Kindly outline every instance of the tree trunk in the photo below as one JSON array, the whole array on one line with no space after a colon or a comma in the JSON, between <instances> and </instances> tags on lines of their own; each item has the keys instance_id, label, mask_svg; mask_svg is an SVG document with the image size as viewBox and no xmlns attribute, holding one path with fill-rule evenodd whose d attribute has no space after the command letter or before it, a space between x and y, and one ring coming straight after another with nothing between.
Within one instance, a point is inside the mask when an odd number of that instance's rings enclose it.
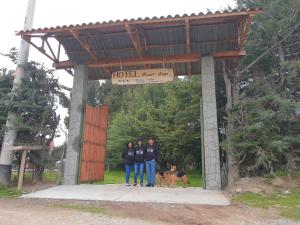
<instances>
[{"instance_id":1,"label":"tree trunk","mask_svg":"<svg viewBox=\"0 0 300 225\"><path fill-rule=\"evenodd\" d=\"M42 181L43 179L44 167L40 165L36 164L34 167L33 172L33 177L32 175L33 182Z\"/></svg>"},{"instance_id":2,"label":"tree trunk","mask_svg":"<svg viewBox=\"0 0 300 225\"><path fill-rule=\"evenodd\" d=\"M232 109L233 105L237 104L239 101L239 71L235 71L235 72L232 83L228 76L228 74L226 70L226 64L224 60L223 63L223 75L226 91L226 95L227 101L226 105L227 119L226 144L227 160L228 166L227 185L229 189L235 181L239 179L239 173L238 166L236 162L235 155L236 150L233 145L232 142L232 137L234 130L234 119L232 113L229 111Z\"/></svg>"},{"instance_id":3,"label":"tree trunk","mask_svg":"<svg viewBox=\"0 0 300 225\"><path fill-rule=\"evenodd\" d=\"M285 63L284 52L283 48L281 44L279 44L278 47L279 63L280 61L279 65L280 67L279 71L280 75L280 87L283 89L281 90L285 90L286 83L285 74L286 70L285 72Z\"/></svg>"}]
</instances>

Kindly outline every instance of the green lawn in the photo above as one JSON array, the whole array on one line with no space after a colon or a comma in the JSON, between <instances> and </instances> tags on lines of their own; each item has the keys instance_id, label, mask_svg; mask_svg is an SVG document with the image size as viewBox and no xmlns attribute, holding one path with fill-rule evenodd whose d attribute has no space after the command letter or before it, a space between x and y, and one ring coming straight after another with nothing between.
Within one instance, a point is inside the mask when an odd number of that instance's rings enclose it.
<instances>
[{"instance_id":1,"label":"green lawn","mask_svg":"<svg viewBox=\"0 0 300 225\"><path fill-rule=\"evenodd\" d=\"M4 186L0 186L0 198L6 198L19 197L21 194L21 192L14 188L6 187Z\"/></svg>"},{"instance_id":2,"label":"green lawn","mask_svg":"<svg viewBox=\"0 0 300 225\"><path fill-rule=\"evenodd\" d=\"M54 171L45 171L43 174L43 181L48 182L56 182L58 176L58 172ZM32 172L25 172L24 175L24 182L29 182L29 184L32 180ZM16 172L12 172L11 180L13 184L17 184L18 180L17 175L19 174Z\"/></svg>"},{"instance_id":3,"label":"green lawn","mask_svg":"<svg viewBox=\"0 0 300 225\"><path fill-rule=\"evenodd\" d=\"M281 216L292 219L300 221L300 189L296 190L292 190L289 194L275 193L268 195L252 193L249 192L241 194L232 198L233 202L239 202L253 207L264 208L268 209L269 208L273 208L277 210Z\"/></svg>"},{"instance_id":4,"label":"green lawn","mask_svg":"<svg viewBox=\"0 0 300 225\"><path fill-rule=\"evenodd\" d=\"M96 184L121 184L125 183L125 171L121 170L112 170L114 171L105 172L105 176L103 181L97 181ZM203 183L202 180L202 176L200 171L196 171L194 170L187 173L188 175L190 184L188 185L191 187L201 187ZM130 182L133 183L133 173L132 171L130 178ZM144 183L146 183L147 179L147 177L145 173L144 175ZM182 185L179 181L177 185L178 186L182 186Z\"/></svg>"},{"instance_id":5,"label":"green lawn","mask_svg":"<svg viewBox=\"0 0 300 225\"><path fill-rule=\"evenodd\" d=\"M105 175L105 176L103 181L98 181L94 183L98 184L124 184L125 182L125 171L123 170L112 170L108 172L106 170ZM188 174L190 184L188 185L191 187L201 187L203 184L202 176L201 171L200 171L192 170L194 171L190 171L186 174ZM45 171L43 175L43 181L48 182L55 182L58 176L57 172L55 172ZM25 173L24 176L24 182L31 182L32 180L32 174L30 173ZM12 178L12 183L16 184L17 182L17 173L13 171ZM130 178L130 182L133 183L133 178L134 174L132 170ZM147 179L146 173L144 173L144 174L144 182L146 185ZM181 186L183 185L179 182L178 181L177 186Z\"/></svg>"}]
</instances>

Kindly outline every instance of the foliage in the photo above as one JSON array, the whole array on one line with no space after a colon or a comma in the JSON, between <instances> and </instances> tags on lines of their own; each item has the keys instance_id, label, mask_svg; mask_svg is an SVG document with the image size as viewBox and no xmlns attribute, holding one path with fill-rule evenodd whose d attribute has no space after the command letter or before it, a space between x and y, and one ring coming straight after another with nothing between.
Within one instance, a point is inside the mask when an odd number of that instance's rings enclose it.
<instances>
[{"instance_id":1,"label":"foliage","mask_svg":"<svg viewBox=\"0 0 300 225\"><path fill-rule=\"evenodd\" d=\"M233 143L235 150L236 165L239 165L239 171L241 176L272 174L277 170L289 170L293 167L296 168L291 162L296 156L300 148L300 114L299 91L300 73L299 66L300 64L298 55L294 53L300 50L297 41L300 36L296 30L291 36L272 50L268 56L259 61L241 76L240 89L239 103L228 112L228 116L233 118L234 123L233 132L227 135ZM289 33L294 30L296 25L300 23L300 2L296 0L266 0L260 1L254 0L236 0L238 8L246 7L263 8L264 12L256 16L245 47L248 54L241 62L241 69L250 63L263 52L275 44Z\"/></svg>"},{"instance_id":2,"label":"foliage","mask_svg":"<svg viewBox=\"0 0 300 225\"><path fill-rule=\"evenodd\" d=\"M57 108L59 103L64 106L68 103L67 98L62 91L57 79L53 76L53 70L48 69L36 62L30 62L25 65L24 69L26 74L22 80L21 86L13 91L12 88L13 78L12 73L4 73L0 78L0 125L1 129L0 136L0 141L2 142L5 129L5 124L8 111L14 112L18 117L13 122L14 127L17 129L17 135L15 145L23 145L25 144L49 146L56 135L56 131L58 127L60 119L60 116L57 112ZM40 179L45 165L47 165L49 157L49 152L46 148L41 151L33 151L28 154L30 163L31 161L37 168L40 172L39 177ZM12 50L8 56L16 61L17 56L15 50ZM19 163L21 154L17 153L15 159L15 163Z\"/></svg>"},{"instance_id":3,"label":"foliage","mask_svg":"<svg viewBox=\"0 0 300 225\"><path fill-rule=\"evenodd\" d=\"M299 105L269 90L265 90L265 91L260 98L247 97L247 103L243 102L234 109L237 118L236 123L239 123L236 127L233 139L234 141L234 145L239 151L240 158L244 158L243 162L240 166L240 171L242 175L253 175L257 174L261 175L271 173L278 169L287 169L280 166L287 164L288 154L292 154L294 149L298 149L300 146L300 135L299 131L300 125L300 121L296 114L296 110Z\"/></svg>"},{"instance_id":4,"label":"foliage","mask_svg":"<svg viewBox=\"0 0 300 225\"><path fill-rule=\"evenodd\" d=\"M116 111L111 113L111 118L110 127L108 133L108 152L107 157L109 162L115 166L119 166L121 161L120 154L125 145L129 141L136 141L137 138L142 137L147 142L148 137L155 137L160 148L160 166L165 169L171 163L175 163L180 167L200 168L201 143L200 136L200 116L199 112L200 108L199 103L200 85L199 78L194 77L189 79L178 79L171 83L160 85L148 85L136 87L128 87L127 89L118 87L112 87L108 97L116 109ZM116 99L115 92L121 92L120 99Z\"/></svg>"},{"instance_id":5,"label":"foliage","mask_svg":"<svg viewBox=\"0 0 300 225\"><path fill-rule=\"evenodd\" d=\"M293 190L290 194L272 193L274 194L267 195L252 193L249 192L241 194L236 196L231 199L235 202L238 202L246 204L253 207L266 208L270 208L275 209L279 212L281 216L292 219L296 220L300 220L300 210L299 206L300 200L300 190Z\"/></svg>"}]
</instances>

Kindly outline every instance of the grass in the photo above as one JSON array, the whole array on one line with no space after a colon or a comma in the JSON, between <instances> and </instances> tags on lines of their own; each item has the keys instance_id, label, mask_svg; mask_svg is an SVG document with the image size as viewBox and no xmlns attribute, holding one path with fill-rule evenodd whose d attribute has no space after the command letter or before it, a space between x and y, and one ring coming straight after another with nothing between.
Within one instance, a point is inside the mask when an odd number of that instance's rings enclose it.
<instances>
[{"instance_id":1,"label":"grass","mask_svg":"<svg viewBox=\"0 0 300 225\"><path fill-rule=\"evenodd\" d=\"M300 221L300 189L297 190L292 190L289 194L275 193L268 195L259 194L247 192L234 197L231 199L235 202L238 202L254 207L269 209L276 209L282 217Z\"/></svg>"},{"instance_id":2,"label":"grass","mask_svg":"<svg viewBox=\"0 0 300 225\"><path fill-rule=\"evenodd\" d=\"M19 197L21 194L21 192L14 188L7 187L3 186L0 186L0 198L10 198Z\"/></svg>"},{"instance_id":3,"label":"grass","mask_svg":"<svg viewBox=\"0 0 300 225\"><path fill-rule=\"evenodd\" d=\"M80 205L64 204L53 204L55 205L50 205L50 207L57 208L71 209L76 210L83 212L87 212L97 214L102 214L106 213L105 209L100 207L85 205Z\"/></svg>"},{"instance_id":4,"label":"grass","mask_svg":"<svg viewBox=\"0 0 300 225\"><path fill-rule=\"evenodd\" d=\"M43 174L43 181L48 182L56 182L56 180L58 176L58 172L54 171L45 171ZM28 183L32 182L32 172L28 172L28 171L24 173L24 183ZM12 171L12 175L11 177L12 183L14 183L16 184L18 180L18 173L14 171L13 173Z\"/></svg>"},{"instance_id":5,"label":"grass","mask_svg":"<svg viewBox=\"0 0 300 225\"><path fill-rule=\"evenodd\" d=\"M125 183L125 171L121 170L114 170L107 172L106 170L105 175L105 177L103 181L97 181L96 184L121 184ZM188 185L191 187L202 187L203 183L202 176L200 171L192 170L194 171L190 171L186 174L188 174L190 184ZM131 174L130 181L133 182L133 172L131 172ZM147 179L147 177L145 173L144 175L144 183L146 183ZM178 187L182 186L182 185L179 181L177 185Z\"/></svg>"},{"instance_id":6,"label":"grass","mask_svg":"<svg viewBox=\"0 0 300 225\"><path fill-rule=\"evenodd\" d=\"M43 174L43 181L50 182L56 182L56 181L58 177L58 172L54 171L45 171Z\"/></svg>"}]
</instances>

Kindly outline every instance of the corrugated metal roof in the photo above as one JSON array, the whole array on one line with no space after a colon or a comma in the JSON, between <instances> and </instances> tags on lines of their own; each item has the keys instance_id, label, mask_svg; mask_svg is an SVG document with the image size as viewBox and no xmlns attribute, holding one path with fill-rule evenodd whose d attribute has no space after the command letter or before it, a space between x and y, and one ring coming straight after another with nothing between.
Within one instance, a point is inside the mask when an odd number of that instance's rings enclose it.
<instances>
[{"instance_id":1,"label":"corrugated metal roof","mask_svg":"<svg viewBox=\"0 0 300 225\"><path fill-rule=\"evenodd\" d=\"M240 10L224 11L211 12L179 16L179 15L165 17L141 18L121 21L119 20L113 21L71 25L67 26L48 27L22 31L16 33L23 36L32 36L40 34L57 39L62 44L69 59L77 64L84 63L94 59L91 55L79 42L75 37L70 34L70 30L76 30L80 41L88 44L90 48L96 53L97 59L119 59L139 57L139 52L137 51L125 25L129 24L142 43L140 47L143 52L143 56L174 56L187 54L186 31L185 21L188 19L189 23L190 43L190 53L197 53L204 55L220 52L238 50L239 27L241 22L249 20L249 16L261 11L261 9L244 9ZM108 68L109 72L102 68L92 68L90 74L90 78L101 79L105 79L110 78L110 72L121 70L118 67ZM170 65L164 65L173 67L177 75L186 75L191 71L188 71L188 63L178 63ZM198 63L191 63L192 74L200 74L200 62ZM144 68L143 66L130 66L123 69L135 69ZM151 65L151 68L161 67L163 65Z\"/></svg>"},{"instance_id":2,"label":"corrugated metal roof","mask_svg":"<svg viewBox=\"0 0 300 225\"><path fill-rule=\"evenodd\" d=\"M247 8L243 8L239 10L236 9L230 10L217 11L213 12L209 11L205 13L201 12L197 14L193 13L189 15L185 14L181 16L177 14L174 16L171 15L158 17L155 16L151 18L147 17L134 19L135 18L121 20L117 20L113 21L114 20L91 23L93 22L71 25L67 25L52 27L48 27L26 30L22 30L16 33L20 35L26 33L39 32L43 32L47 31L48 32L55 31L59 29L81 28L88 29L89 27L93 27L96 25L118 25L121 23L135 23L154 22L152 23L159 22L168 20L181 19L188 18L192 19L198 17L220 16L229 14L240 13L248 13L261 11L263 9L257 8L253 8L245 9Z\"/></svg>"}]
</instances>

